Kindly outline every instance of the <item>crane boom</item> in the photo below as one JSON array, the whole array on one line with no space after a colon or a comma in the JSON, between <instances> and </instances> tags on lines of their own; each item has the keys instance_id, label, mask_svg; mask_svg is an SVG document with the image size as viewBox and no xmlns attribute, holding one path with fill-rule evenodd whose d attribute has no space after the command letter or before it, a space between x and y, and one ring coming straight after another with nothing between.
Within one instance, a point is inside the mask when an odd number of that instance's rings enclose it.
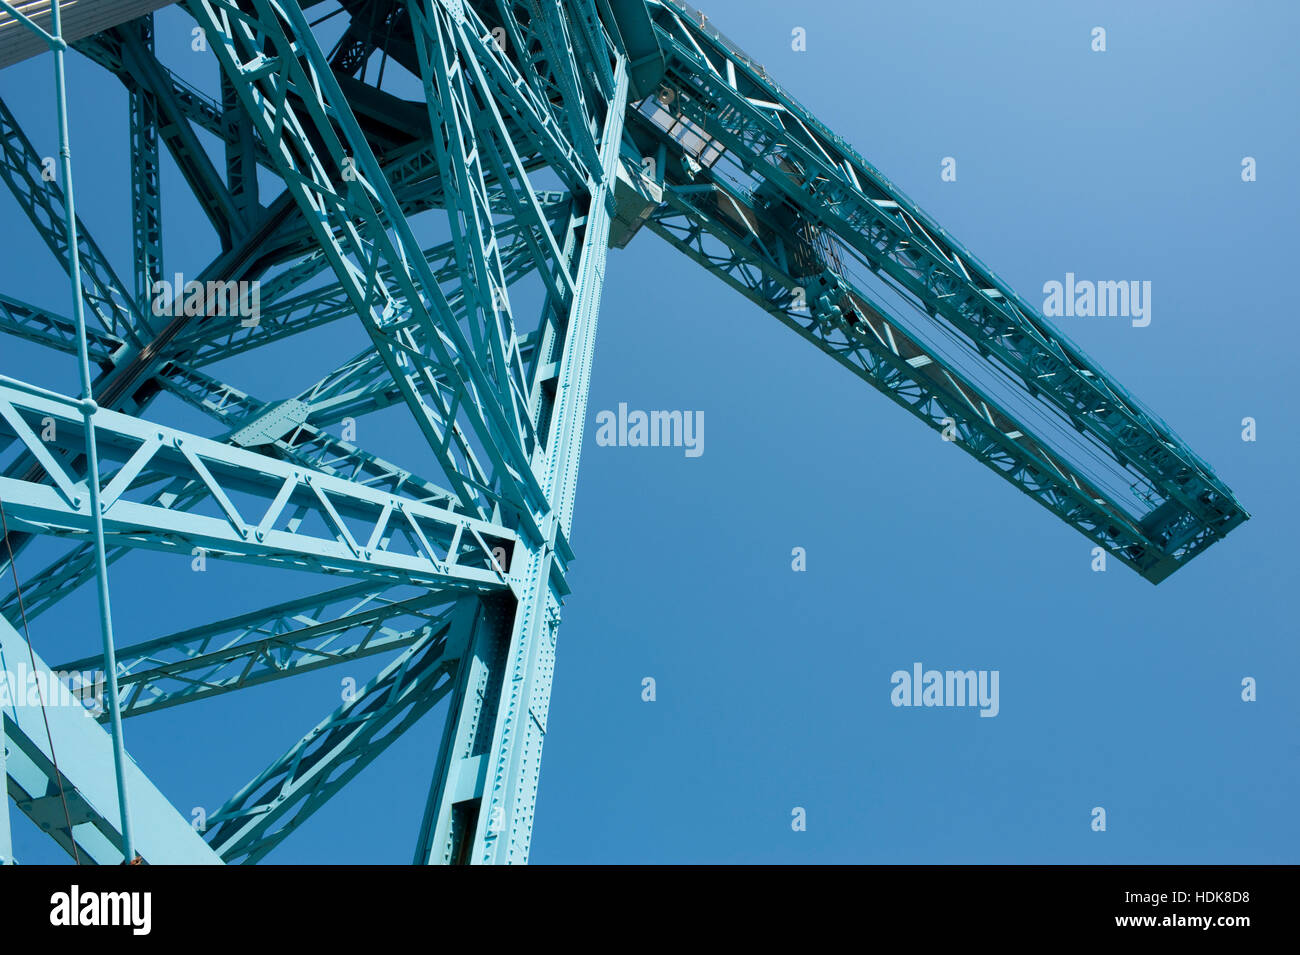
<instances>
[{"instance_id":1,"label":"crane boom","mask_svg":"<svg viewBox=\"0 0 1300 955\"><path fill-rule=\"evenodd\" d=\"M749 298L1153 583L1159 582L1249 517L1232 492L1175 432L843 140L822 124L697 10L677 0L652 0L644 5L652 29L626 30L645 46L629 51L632 61L658 65L635 74L641 97L630 105L623 173L624 228L615 240L625 244L642 224Z\"/></svg>"}]
</instances>

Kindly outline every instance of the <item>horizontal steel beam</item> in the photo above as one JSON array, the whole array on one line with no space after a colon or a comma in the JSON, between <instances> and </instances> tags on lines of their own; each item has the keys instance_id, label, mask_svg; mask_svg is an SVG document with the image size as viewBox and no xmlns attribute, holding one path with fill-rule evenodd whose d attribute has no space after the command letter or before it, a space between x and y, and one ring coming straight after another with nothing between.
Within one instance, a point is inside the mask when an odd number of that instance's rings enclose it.
<instances>
[{"instance_id":1,"label":"horizontal steel beam","mask_svg":"<svg viewBox=\"0 0 1300 955\"><path fill-rule=\"evenodd\" d=\"M358 691L356 696L329 715L209 817L208 842L226 862L254 863L260 860L452 690L455 671L466 650L481 612L478 599L464 598L443 626L425 633Z\"/></svg>"},{"instance_id":2,"label":"horizontal steel beam","mask_svg":"<svg viewBox=\"0 0 1300 955\"><path fill-rule=\"evenodd\" d=\"M99 408L91 416L104 463L116 465L102 490L105 526L109 544L194 553L273 566L287 566L479 592L504 589L513 583L496 563L503 553L507 558L517 539L512 530L263 455ZM82 405L71 399L0 376L0 441L16 442L39 461L52 482L46 485L0 476L0 496L16 529L81 538L89 529L88 490L83 479L70 476L50 448L79 446L84 432ZM209 514L180 511L149 495L154 484L179 480L206 494Z\"/></svg>"},{"instance_id":3,"label":"horizontal steel beam","mask_svg":"<svg viewBox=\"0 0 1300 955\"><path fill-rule=\"evenodd\" d=\"M61 34L64 42L72 42L132 20L171 4L173 0L62 0L59 4ZM49 45L26 24L6 11L0 10L0 69L47 51ZM52 27L52 0L18 0L15 5L21 14L48 34Z\"/></svg>"},{"instance_id":4,"label":"horizontal steel beam","mask_svg":"<svg viewBox=\"0 0 1300 955\"><path fill-rule=\"evenodd\" d=\"M122 717L135 716L407 647L447 623L450 604L460 597L456 592L425 591L399 598L391 595L393 588L362 583L295 600L118 649L117 654ZM61 665L60 670L78 672L94 668L97 658L91 657Z\"/></svg>"}]
</instances>

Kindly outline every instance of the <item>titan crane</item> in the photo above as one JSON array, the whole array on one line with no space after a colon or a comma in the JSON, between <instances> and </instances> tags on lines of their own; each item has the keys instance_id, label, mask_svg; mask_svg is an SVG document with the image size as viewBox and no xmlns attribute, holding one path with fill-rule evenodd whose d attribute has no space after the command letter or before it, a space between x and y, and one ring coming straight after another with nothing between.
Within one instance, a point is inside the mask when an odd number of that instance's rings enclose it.
<instances>
[{"instance_id":1,"label":"titan crane","mask_svg":"<svg viewBox=\"0 0 1300 955\"><path fill-rule=\"evenodd\" d=\"M450 701L414 857L420 863L527 861L568 563L575 488L606 253L647 229L665 240L1155 584L1248 518L1230 490L1170 429L688 5L672 0L184 0L195 40L220 69L208 92L180 78L157 54L151 0L63 2L58 24L47 0L0 6L0 67L50 49L63 124L63 40L125 86L132 151L133 282L123 282L73 207L69 161L54 178L6 105L0 104L0 176L74 285L71 316L0 294L0 333L85 357L85 388L78 398L0 377L0 568L16 582L0 606L0 650L7 668L26 658L39 673L102 669L111 676L98 722L74 707L4 708L5 772L13 802L81 862L257 862L438 702ZM198 833L125 754L121 720L377 654L389 655L377 676L223 804ZM337 575L344 585L132 645L115 646L107 574L128 575L136 547ZM205 370L334 322L361 323L370 345L294 395L255 396ZM197 201L221 249L160 312L156 293L174 265L162 232L160 172L164 149ZM50 668L31 649L31 622L86 583L99 586L103 651ZM393 462L335 435L341 423L391 408L406 409L424 439L411 461ZM164 394L211 419L206 435L157 423L150 408ZM19 567L30 543L48 535L66 548L47 568ZM258 315L243 313L248 287L258 290ZM433 216L442 242L421 244ZM0 854L9 856L7 805Z\"/></svg>"}]
</instances>

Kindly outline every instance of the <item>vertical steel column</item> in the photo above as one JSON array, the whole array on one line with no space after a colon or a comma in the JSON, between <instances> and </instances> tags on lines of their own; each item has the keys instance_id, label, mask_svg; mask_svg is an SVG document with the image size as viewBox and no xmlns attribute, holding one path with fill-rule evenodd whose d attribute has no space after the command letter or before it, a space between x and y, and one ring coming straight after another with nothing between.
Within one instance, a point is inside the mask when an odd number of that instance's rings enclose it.
<instances>
[{"instance_id":1,"label":"vertical steel column","mask_svg":"<svg viewBox=\"0 0 1300 955\"><path fill-rule=\"evenodd\" d=\"M612 204L627 96L626 60L619 58L616 87L599 146L601 165L589 186L590 201L584 225L575 292L566 323L549 438L532 460L551 508L543 522L544 541L538 546L521 540L511 562L525 561L517 603L489 603L458 681L416 850L416 863L527 863L553 674L560 603L553 585L557 548L565 547L570 530L594 345L607 254Z\"/></svg>"},{"instance_id":2,"label":"vertical steel column","mask_svg":"<svg viewBox=\"0 0 1300 955\"><path fill-rule=\"evenodd\" d=\"M485 602L475 609L476 617L457 667L454 688L433 773L432 781L415 853L414 864L462 864L468 861L481 798L486 749L490 739L484 739L484 725L491 734L490 716L495 712L500 693L500 677L504 642L508 639L511 604L509 600Z\"/></svg>"},{"instance_id":3,"label":"vertical steel column","mask_svg":"<svg viewBox=\"0 0 1300 955\"><path fill-rule=\"evenodd\" d=\"M101 631L112 732L114 761L124 862L131 863L135 857L131 832L125 776L125 754L121 723L102 512L98 459L93 420L97 407L94 401L84 312L67 114L64 54L68 44L62 39L60 1L50 3L52 32L48 34L6 2L0 5L43 38L54 54L55 89L61 177L63 181L70 278L76 327L82 395L79 408L85 420L89 505L94 535Z\"/></svg>"},{"instance_id":4,"label":"vertical steel column","mask_svg":"<svg viewBox=\"0 0 1300 955\"><path fill-rule=\"evenodd\" d=\"M8 787L8 778L6 762L7 752L7 736L5 732L5 707L0 705L0 866L14 864L10 818ZM10 672L3 648L0 648L0 681L5 681L9 690L10 703L13 704L17 686L8 683Z\"/></svg>"},{"instance_id":5,"label":"vertical steel column","mask_svg":"<svg viewBox=\"0 0 1300 955\"><path fill-rule=\"evenodd\" d=\"M158 130L160 124L157 97L138 83L132 83L128 95L132 159L131 174L135 300L137 309L146 322L152 321L151 299L154 283L162 279L163 259L161 227L161 175ZM137 30L143 47L152 54L154 47L154 17L150 14L133 23L122 26L124 30Z\"/></svg>"},{"instance_id":6,"label":"vertical steel column","mask_svg":"<svg viewBox=\"0 0 1300 955\"><path fill-rule=\"evenodd\" d=\"M6 755L7 739L4 729L5 719L3 709L0 706L0 866L14 864L10 817ZM8 680L8 668L0 652L0 680Z\"/></svg>"}]
</instances>

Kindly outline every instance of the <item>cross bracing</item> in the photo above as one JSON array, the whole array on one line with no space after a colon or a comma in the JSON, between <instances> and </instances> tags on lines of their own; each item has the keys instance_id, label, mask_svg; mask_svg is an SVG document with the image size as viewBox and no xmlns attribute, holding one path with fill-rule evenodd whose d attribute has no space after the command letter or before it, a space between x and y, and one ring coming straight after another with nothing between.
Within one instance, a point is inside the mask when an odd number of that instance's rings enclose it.
<instances>
[{"instance_id":1,"label":"cross bracing","mask_svg":"<svg viewBox=\"0 0 1300 955\"><path fill-rule=\"evenodd\" d=\"M5 734L24 755L7 766L15 803L84 861L260 861L411 726L435 709L446 714L413 857L418 863L527 861L568 565L578 469L607 250L626 247L642 229L661 238L906 410L1153 583L1165 578L1249 517L1220 479L1175 433L695 10L674 0L187 0L156 15L127 0L104 0L92 21L71 13L58 32L125 93L132 158L130 275L114 269L101 243L110 226L75 214L72 175L54 177L9 105L0 100L0 178L31 224L32 247L51 257L75 289L68 308L40 306L20 283L0 289L0 339L78 357L88 370L84 390L37 388L0 360L0 498L6 520L0 568L20 582L0 595L5 654L16 653L48 612L88 585L131 573L143 550L338 578L266 606L173 625L116 646L106 595L101 605L105 654L82 653L56 670L91 670L111 657L114 706L96 715L111 732L68 731L69 758L86 762L57 773L30 720L5 717ZM183 833L148 779L114 765L124 720L373 657L376 676L211 813L202 840ZM0 6L0 60L40 55L62 56L49 2ZM340 328L352 335L350 349L312 358L269 389L243 373L255 359ZM164 180L184 184L213 253L191 262L166 232ZM203 40L206 83L179 68L159 39L164 16ZM367 448L352 426L400 414L411 438L399 448ZM190 282L159 308L158 292L184 264Z\"/></svg>"}]
</instances>

